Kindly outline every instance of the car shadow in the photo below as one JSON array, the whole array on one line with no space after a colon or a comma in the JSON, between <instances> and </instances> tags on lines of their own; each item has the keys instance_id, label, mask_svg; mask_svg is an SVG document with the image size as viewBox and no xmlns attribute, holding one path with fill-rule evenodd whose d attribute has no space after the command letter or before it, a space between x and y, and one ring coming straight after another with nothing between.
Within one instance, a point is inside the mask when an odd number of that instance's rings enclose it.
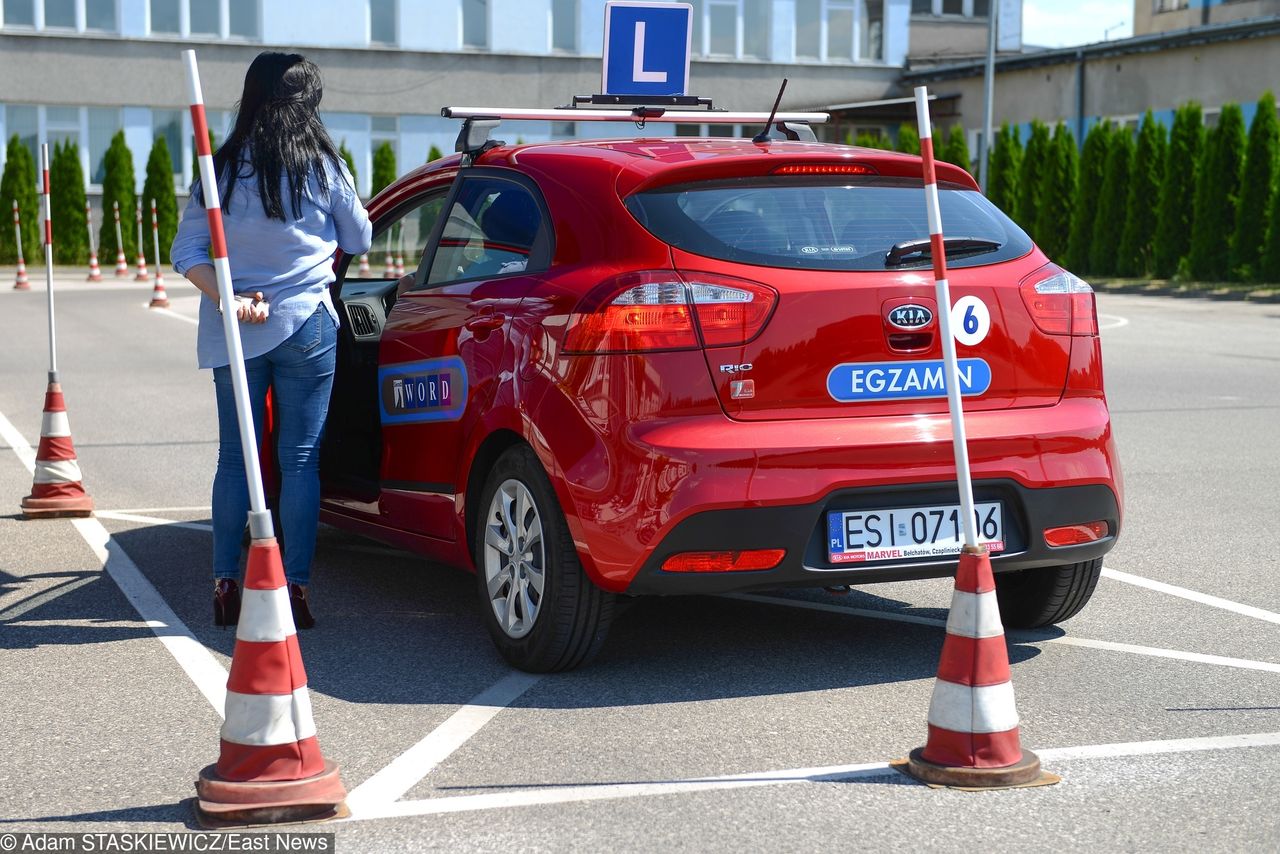
<instances>
[{"instance_id":1,"label":"car shadow","mask_svg":"<svg viewBox=\"0 0 1280 854\"><path fill-rule=\"evenodd\" d=\"M662 704L795 693L926 679L935 676L944 633L942 627L783 606L755 597L732 598L693 596L626 600L597 659L574 672L548 675L514 703L515 707L566 709ZM365 704L463 704L512 671L496 651L481 620L473 575L322 525L310 588L318 626L299 635L311 689L342 701ZM209 534L170 525L117 530L114 537L196 637L209 648L231 656L235 632L211 626ZM920 608L876 595L872 586L824 600L852 608L946 621L946 609ZM1010 661L1015 666L1040 654L1029 642L1062 633L1057 630L1010 637Z\"/></svg>"}]
</instances>

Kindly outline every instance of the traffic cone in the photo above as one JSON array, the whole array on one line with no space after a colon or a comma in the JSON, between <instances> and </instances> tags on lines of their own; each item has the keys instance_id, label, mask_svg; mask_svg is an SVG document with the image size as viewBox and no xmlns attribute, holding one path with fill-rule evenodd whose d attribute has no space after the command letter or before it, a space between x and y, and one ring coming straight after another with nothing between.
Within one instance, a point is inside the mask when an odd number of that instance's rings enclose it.
<instances>
[{"instance_id":1,"label":"traffic cone","mask_svg":"<svg viewBox=\"0 0 1280 854\"><path fill-rule=\"evenodd\" d=\"M150 277L143 247L143 219L141 202L138 201L136 208L137 242L136 273L134 277L134 281L141 282L149 281Z\"/></svg>"},{"instance_id":2,"label":"traffic cone","mask_svg":"<svg viewBox=\"0 0 1280 854\"><path fill-rule=\"evenodd\" d=\"M385 256L384 273L384 278L390 279L395 277L395 268L393 254L388 250Z\"/></svg>"},{"instance_id":3,"label":"traffic cone","mask_svg":"<svg viewBox=\"0 0 1280 854\"><path fill-rule=\"evenodd\" d=\"M102 280L101 272L97 255L93 229L91 207L87 200L85 205L87 229L88 231L90 254L90 267L87 281L98 282Z\"/></svg>"},{"instance_id":4,"label":"traffic cone","mask_svg":"<svg viewBox=\"0 0 1280 854\"><path fill-rule=\"evenodd\" d=\"M16 243L17 259L17 264L14 290L30 290L29 279L26 270L22 247L19 207L16 198L12 204Z\"/></svg>"},{"instance_id":5,"label":"traffic cone","mask_svg":"<svg viewBox=\"0 0 1280 854\"><path fill-rule=\"evenodd\" d=\"M157 201L152 198L151 203L151 218L154 250L156 262L153 294L148 308L168 308L170 304L164 287L159 243L158 230Z\"/></svg>"},{"instance_id":6,"label":"traffic cone","mask_svg":"<svg viewBox=\"0 0 1280 854\"><path fill-rule=\"evenodd\" d=\"M116 263L114 275L118 278L122 278L128 275L129 270L123 247L119 206L119 202L114 200L113 205L114 224L117 249Z\"/></svg>"},{"instance_id":7,"label":"traffic cone","mask_svg":"<svg viewBox=\"0 0 1280 854\"><path fill-rule=\"evenodd\" d=\"M76 458L63 396L55 375L51 374L46 393L40 440L36 456L32 493L20 502L24 519L92 516L94 501L83 489L81 472Z\"/></svg>"},{"instance_id":8,"label":"traffic cone","mask_svg":"<svg viewBox=\"0 0 1280 854\"><path fill-rule=\"evenodd\" d=\"M1056 776L1043 773L1035 753L1022 750L1009 662L989 557L985 549L965 548L961 554L942 652L928 716L928 736L926 745L911 752L904 770L926 783L961 788L1006 788L1059 782Z\"/></svg>"},{"instance_id":9,"label":"traffic cone","mask_svg":"<svg viewBox=\"0 0 1280 854\"><path fill-rule=\"evenodd\" d=\"M287 593L279 546L275 538L255 539L250 545L234 652L227 687L226 712L218 763L203 768L196 783L198 820L206 827L320 820L345 814L346 791L340 780L338 766L322 756L316 736L306 678Z\"/></svg>"},{"instance_id":10,"label":"traffic cone","mask_svg":"<svg viewBox=\"0 0 1280 854\"><path fill-rule=\"evenodd\" d=\"M93 282L98 282L102 281L102 276L97 256L96 251L91 251L90 256L90 266L89 273L86 280Z\"/></svg>"},{"instance_id":11,"label":"traffic cone","mask_svg":"<svg viewBox=\"0 0 1280 854\"><path fill-rule=\"evenodd\" d=\"M368 276L370 273L370 267L368 253L360 255L359 262L358 275L362 277Z\"/></svg>"}]
</instances>

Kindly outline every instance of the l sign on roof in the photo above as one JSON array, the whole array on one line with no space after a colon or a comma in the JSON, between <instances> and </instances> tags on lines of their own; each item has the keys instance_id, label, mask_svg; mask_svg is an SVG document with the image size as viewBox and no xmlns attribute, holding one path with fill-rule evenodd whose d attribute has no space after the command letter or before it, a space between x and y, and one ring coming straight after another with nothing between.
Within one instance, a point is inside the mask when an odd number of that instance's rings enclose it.
<instances>
[{"instance_id":1,"label":"l sign on roof","mask_svg":"<svg viewBox=\"0 0 1280 854\"><path fill-rule=\"evenodd\" d=\"M687 95L692 31L692 5L685 3L648 2L640 0L611 0L606 4L603 55L602 94L640 96Z\"/></svg>"}]
</instances>

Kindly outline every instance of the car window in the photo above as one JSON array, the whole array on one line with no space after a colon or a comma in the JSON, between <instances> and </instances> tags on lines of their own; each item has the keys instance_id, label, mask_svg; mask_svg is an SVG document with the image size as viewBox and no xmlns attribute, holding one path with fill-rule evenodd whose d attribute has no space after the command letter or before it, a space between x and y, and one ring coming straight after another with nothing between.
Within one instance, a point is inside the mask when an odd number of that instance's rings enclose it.
<instances>
[{"instance_id":1,"label":"car window","mask_svg":"<svg viewBox=\"0 0 1280 854\"><path fill-rule=\"evenodd\" d=\"M414 200L407 205L396 209L390 216L382 217L376 222L371 249L368 255L369 271L359 278L395 279L418 268L430 237L443 209L447 193L444 188Z\"/></svg>"},{"instance_id":2,"label":"car window","mask_svg":"<svg viewBox=\"0 0 1280 854\"><path fill-rule=\"evenodd\" d=\"M487 278L545 269L547 252L539 250L546 244L542 212L530 191L516 182L488 176L465 177L450 210L425 283L429 286L465 279Z\"/></svg>"},{"instance_id":3,"label":"car window","mask_svg":"<svg viewBox=\"0 0 1280 854\"><path fill-rule=\"evenodd\" d=\"M800 180L780 178L742 179L673 186L634 195L625 201L629 210L644 227L664 242L693 254L757 265L820 270L885 270L886 253L898 243L929 238L922 184L918 181L885 178ZM950 266L989 264L1020 257L1031 250L1031 241L1020 228L975 190L940 185L939 199L946 237L972 238L998 245L979 254L947 253ZM930 264L927 255L914 264L897 264L897 269Z\"/></svg>"}]
</instances>

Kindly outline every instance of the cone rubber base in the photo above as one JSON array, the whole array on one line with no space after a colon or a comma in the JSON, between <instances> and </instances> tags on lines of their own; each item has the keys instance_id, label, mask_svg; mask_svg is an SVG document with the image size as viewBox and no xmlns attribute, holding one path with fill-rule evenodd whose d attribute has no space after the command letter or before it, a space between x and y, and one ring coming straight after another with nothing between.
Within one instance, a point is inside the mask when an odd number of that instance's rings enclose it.
<instances>
[{"instance_id":1,"label":"cone rubber base","mask_svg":"<svg viewBox=\"0 0 1280 854\"><path fill-rule=\"evenodd\" d=\"M208 828L322 821L350 815L345 806L346 791L339 778L339 767L326 759L324 769L320 774L300 780L249 782L226 781L217 775L215 764L202 769L195 784L197 795L194 806L197 819L202 826Z\"/></svg>"},{"instance_id":2,"label":"cone rubber base","mask_svg":"<svg viewBox=\"0 0 1280 854\"><path fill-rule=\"evenodd\" d=\"M1061 780L1058 776L1042 771L1038 757L1031 751L1023 750L1021 760L1013 765L993 768L945 766L936 764L924 759L922 753L924 748L918 748L909 753L909 759L893 764L901 771L931 786L954 788L969 791L1016 788L1055 784Z\"/></svg>"},{"instance_id":3,"label":"cone rubber base","mask_svg":"<svg viewBox=\"0 0 1280 854\"><path fill-rule=\"evenodd\" d=\"M44 498L27 497L22 500L21 505L22 514L25 519L36 519L70 517L89 517L93 515L94 503L92 498L87 495Z\"/></svg>"},{"instance_id":4,"label":"cone rubber base","mask_svg":"<svg viewBox=\"0 0 1280 854\"><path fill-rule=\"evenodd\" d=\"M15 283L12 290L23 291L27 291L31 290L29 283Z\"/></svg>"},{"instance_id":5,"label":"cone rubber base","mask_svg":"<svg viewBox=\"0 0 1280 854\"><path fill-rule=\"evenodd\" d=\"M170 301L166 298L160 298L158 299L153 297L150 302L148 308L170 308Z\"/></svg>"}]
</instances>

